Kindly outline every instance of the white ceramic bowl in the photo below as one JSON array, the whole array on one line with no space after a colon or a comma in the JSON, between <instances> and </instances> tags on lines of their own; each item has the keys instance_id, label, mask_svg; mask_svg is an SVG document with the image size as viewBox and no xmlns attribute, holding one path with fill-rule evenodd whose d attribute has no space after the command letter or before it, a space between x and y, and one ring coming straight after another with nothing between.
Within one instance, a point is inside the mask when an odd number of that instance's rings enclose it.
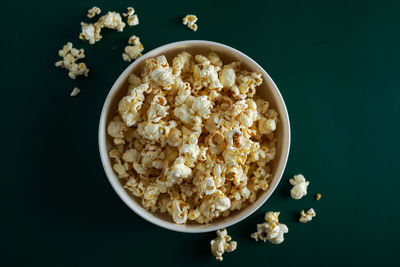
<instances>
[{"instance_id":1,"label":"white ceramic bowl","mask_svg":"<svg viewBox=\"0 0 400 267\"><path fill-rule=\"evenodd\" d=\"M100 155L105 172L112 186L121 199L137 214L148 221L162 227L172 230L181 232L196 233L213 231L230 226L241 221L250 215L260 207L270 196L275 189L281 178L285 168L289 152L290 142L290 127L288 113L283 99L277 87L266 71L253 60L241 52L228 46L215 42L194 40L171 43L157 48L147 53L131 64L126 69L119 77L109 92L104 104L101 115L98 134ZM257 94L270 102L270 106L278 111L280 121L277 125L276 136L278 139L276 156L271 165L271 169L273 177L271 182L267 191L259 192L256 201L240 211L232 212L227 218L219 218L212 222L204 225L195 223L189 223L185 225L179 225L174 223L168 214L153 213L142 207L141 201L123 188L123 185L113 171L111 162L108 155L108 151L112 148L112 140L108 136L106 132L108 123L116 113L119 100L127 93L128 81L129 74L134 73L139 74L144 62L147 58L165 55L170 63L172 58L182 51L187 51L192 54L199 54L208 55L209 52L214 51L219 55L225 64L234 61L241 61L243 69L262 73L263 79L263 84L257 88Z\"/></svg>"}]
</instances>

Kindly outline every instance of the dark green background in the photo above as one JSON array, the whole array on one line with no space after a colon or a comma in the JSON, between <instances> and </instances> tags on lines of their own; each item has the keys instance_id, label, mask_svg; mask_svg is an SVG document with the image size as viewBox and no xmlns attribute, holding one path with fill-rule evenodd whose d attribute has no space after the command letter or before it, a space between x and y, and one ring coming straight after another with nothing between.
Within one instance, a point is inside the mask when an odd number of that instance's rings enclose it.
<instances>
[{"instance_id":1,"label":"dark green background","mask_svg":"<svg viewBox=\"0 0 400 267\"><path fill-rule=\"evenodd\" d=\"M292 146L284 177L270 200L252 216L228 229L233 238L239 242L237 251L225 254L224 266L256 265L261 266L397 266L400 233L398 199L400 184L398 170L399 159L400 79L400 1L103 1L10 1L2 4L1 57L2 137L3 141L1 198L2 262L6 266L149 266L165 264L201 266L217 264L209 252L209 241L215 233L185 234L162 229L143 220L122 203L111 187L103 171L98 152L97 134L100 112L107 93L120 73L129 65L120 58L129 36L135 34L140 37L147 51L170 42L192 39L212 40L237 48L254 59L267 70L280 89L288 107L292 129ZM132 5L139 15L140 25L126 28L123 33L104 29L103 41L92 46L79 40L80 21L87 21L86 12L94 3L104 11L124 12L126 7ZM59 60L57 52L69 40L76 46L85 48L90 75L88 79L69 80L65 70L54 68L54 62ZM289 232L283 245L256 243L249 236L268 209L281 211L280 220L288 225ZM309 193L303 200L290 200L288 178L301 172L310 180ZM199 31L193 32L181 25L181 18L188 13L198 14ZM311 207L317 211L317 217L308 224L297 224L299 210ZM68 96L74 86L79 86L83 91L76 99ZM322 200L317 202L312 198L317 191L323 194Z\"/></svg>"}]
</instances>

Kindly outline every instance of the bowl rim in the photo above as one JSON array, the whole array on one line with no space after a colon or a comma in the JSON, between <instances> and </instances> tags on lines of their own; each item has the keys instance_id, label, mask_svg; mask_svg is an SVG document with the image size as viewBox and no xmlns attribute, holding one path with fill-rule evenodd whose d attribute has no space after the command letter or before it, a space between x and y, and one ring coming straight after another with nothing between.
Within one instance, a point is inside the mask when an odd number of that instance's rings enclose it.
<instances>
[{"instance_id":1,"label":"bowl rim","mask_svg":"<svg viewBox=\"0 0 400 267\"><path fill-rule=\"evenodd\" d=\"M156 48L148 52L132 63L121 73L109 91L103 105L99 122L98 137L99 152L103 168L108 179L114 190L122 201L134 212L145 220L163 228L174 231L188 233L200 233L213 231L231 226L243 220L252 214L262 206L270 197L275 190L281 179L285 170L290 150L291 138L290 121L286 105L282 96L278 88L275 83L266 71L254 60L242 52L232 47L217 42L202 40L187 40L169 43ZM282 160L280 172L276 174L276 183L271 186L269 192L262 201L251 207L247 207L248 211L233 219L223 223L208 227L207 224L198 224L198 227L187 227L187 225L181 225L166 221L160 218L154 216L150 216L151 211L144 211L143 207L137 207L141 204L136 203L120 183L119 179L115 174L109 161L106 145L106 120L109 109L112 102L113 96L120 85L129 75L134 68L148 58L153 56L166 50L185 45L210 45L217 46L245 58L262 72L263 76L267 77L269 83L272 85L270 89L275 91L279 103L282 107L284 114L280 114L281 120L286 124L282 126L287 128L287 147L280 152L284 154ZM283 116L286 120L282 120Z\"/></svg>"}]
</instances>

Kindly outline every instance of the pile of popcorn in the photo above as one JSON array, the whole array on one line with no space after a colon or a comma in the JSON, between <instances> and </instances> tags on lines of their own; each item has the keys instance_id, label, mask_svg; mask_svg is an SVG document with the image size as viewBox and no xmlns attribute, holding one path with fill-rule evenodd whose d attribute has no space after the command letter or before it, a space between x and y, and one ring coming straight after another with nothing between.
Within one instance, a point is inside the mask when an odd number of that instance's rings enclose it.
<instances>
[{"instance_id":1,"label":"pile of popcorn","mask_svg":"<svg viewBox=\"0 0 400 267\"><path fill-rule=\"evenodd\" d=\"M118 114L108 123L107 132L113 138L114 146L109 155L113 163L114 170L130 192L137 197L141 198L143 206L153 212L168 213L176 224L183 224L190 220L201 224L207 223L221 216L228 216L231 211L242 209L256 200L258 191L267 189L272 176L269 163L274 159L276 151L275 144L277 140L274 134L278 120L278 113L269 107L269 102L256 96L256 87L262 84L261 74L242 70L240 62L224 64L217 54L212 52L208 56L198 55L194 56L186 52L182 52L173 59L171 67L164 56L148 59L140 76L130 74L128 94L119 101Z\"/></svg>"}]
</instances>

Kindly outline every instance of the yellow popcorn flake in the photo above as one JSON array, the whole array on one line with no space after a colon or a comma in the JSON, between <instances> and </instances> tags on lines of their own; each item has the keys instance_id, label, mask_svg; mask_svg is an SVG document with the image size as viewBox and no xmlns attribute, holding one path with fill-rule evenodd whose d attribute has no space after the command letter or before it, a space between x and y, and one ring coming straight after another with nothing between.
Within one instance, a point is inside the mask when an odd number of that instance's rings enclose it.
<instances>
[{"instance_id":1,"label":"yellow popcorn flake","mask_svg":"<svg viewBox=\"0 0 400 267\"><path fill-rule=\"evenodd\" d=\"M153 212L166 212L174 223L181 224L192 222L202 224L210 222L220 217L228 216L233 210L239 210L256 201L258 192L267 190L272 179L270 163L275 157L276 151L274 134L279 122L277 112L270 108L268 102L254 95L252 91L263 82L260 74L241 70L239 61L225 64L215 52L206 55L192 55L187 52L182 52L169 61L164 55L146 60L140 73L129 74L127 93L119 102L116 116L108 122L107 132L114 144L109 154L115 172L124 184L126 189L141 200L143 207ZM140 54L143 48L138 37L132 36L129 40L129 44L137 47L135 54L125 53L124 58L131 60ZM213 245L215 250L219 246L221 239ZM220 252L215 252L217 257L222 257ZM236 97L232 91L233 87L237 92ZM273 242L279 242L281 235Z\"/></svg>"},{"instance_id":2,"label":"yellow popcorn flake","mask_svg":"<svg viewBox=\"0 0 400 267\"><path fill-rule=\"evenodd\" d=\"M323 196L319 193L317 193L316 195L316 199L318 202L321 198Z\"/></svg>"}]
</instances>

